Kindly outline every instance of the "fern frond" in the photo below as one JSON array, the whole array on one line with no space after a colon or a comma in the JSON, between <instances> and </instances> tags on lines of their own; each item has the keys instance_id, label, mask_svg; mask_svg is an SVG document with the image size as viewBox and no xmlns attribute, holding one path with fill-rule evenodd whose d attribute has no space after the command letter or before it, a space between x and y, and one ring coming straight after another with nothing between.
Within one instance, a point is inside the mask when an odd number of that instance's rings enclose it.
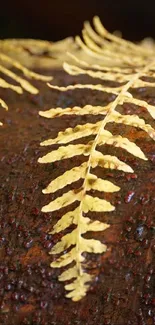
<instances>
[{"instance_id":1,"label":"fern frond","mask_svg":"<svg viewBox=\"0 0 155 325\"><path fill-rule=\"evenodd\" d=\"M89 216L89 212L112 213L116 207L110 202L113 193L122 190L118 186L109 181L102 179L95 175L95 168L99 166L103 169L118 170L128 174L134 172L131 166L114 155L102 154L102 146L106 145L119 148L140 160L149 160L138 144L123 136L119 132L115 135L107 129L111 123L139 129L145 132L151 139L155 140L155 129L136 113L136 106L146 108L151 120L155 118L155 108L144 100L138 99L134 97L132 89L140 87L155 87L155 81L150 82L144 77L155 77L155 66L154 53L152 49L126 41L108 32L102 25L98 17L94 17L94 31L88 22L84 23L83 40L76 36L76 43L83 52L83 58L72 53L68 53L74 64L64 62L63 68L68 74L76 76L84 75L107 82L103 84L78 84L61 87L48 84L52 90L63 91L72 91L72 96L75 89L86 89L113 94L111 102L105 106L94 106L90 105L63 108L59 107L50 109L43 112L39 112L40 116L50 119L68 115L83 115L98 116L97 122L80 125L60 131L55 138L44 140L41 144L42 146L59 145L56 150L51 150L38 161L42 163L50 163L72 158L80 155L85 156L85 161L77 166L69 169L50 182L43 191L44 194L55 193L55 199L42 208L43 213L62 210L62 215L49 233L53 234L67 231L52 249L50 253L57 256L50 267L68 267L59 277L59 281L71 281L64 287L69 292L66 296L74 301L78 301L85 296L93 277L87 270L87 257L82 254L86 252L100 254L107 250L106 245L99 240L87 239L83 235L89 232L105 231L110 225L100 221L93 221ZM135 114L128 115L118 112L117 108L121 106L121 111L124 111L123 103L132 103L135 107ZM74 190L68 189L69 185L73 184L79 180L83 183ZM111 193L108 200L98 197L99 192ZM76 207L72 212L70 205L76 202ZM63 207L68 207L69 212L63 213ZM74 229L69 231L70 225L74 225ZM118 83L114 87L111 82ZM82 138L85 138L85 144L83 144ZM74 141L80 141L74 145ZM66 193L62 192L66 187ZM58 190L62 190L60 196Z\"/></svg>"},{"instance_id":2,"label":"fern frond","mask_svg":"<svg viewBox=\"0 0 155 325\"><path fill-rule=\"evenodd\" d=\"M31 79L40 80L45 82L52 80L52 77L48 76L45 76L34 72L30 70L26 67L24 66L18 61L8 55L9 54L2 53L5 49L6 53L10 48L9 41L5 43L6 42L4 41L0 41L0 51L1 49L0 58L0 72L4 74L6 76L17 82L20 86L16 86L8 82L1 78L0 79L0 87L5 88L11 89L13 91L19 93L17 94L22 94L24 89L25 90L32 94L36 94L40 91L35 87L28 81L24 78L17 75L17 74L10 70L10 67L13 67L19 70L26 78ZM0 98L0 102L1 106L8 110L8 107L6 103L1 99ZM16 52L16 45L12 46L12 52ZM0 123L1 126L3 124L1 123ZM5 44L5 47L3 45ZM26 40L25 43L26 45Z\"/></svg>"}]
</instances>

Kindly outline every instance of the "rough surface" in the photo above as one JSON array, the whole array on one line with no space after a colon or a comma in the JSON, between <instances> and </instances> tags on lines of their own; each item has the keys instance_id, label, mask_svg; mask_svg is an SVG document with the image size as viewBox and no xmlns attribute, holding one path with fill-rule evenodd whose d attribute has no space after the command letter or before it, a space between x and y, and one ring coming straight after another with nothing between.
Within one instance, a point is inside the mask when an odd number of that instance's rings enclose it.
<instances>
[{"instance_id":1,"label":"rough surface","mask_svg":"<svg viewBox=\"0 0 155 325\"><path fill-rule=\"evenodd\" d=\"M34 82L40 89L40 94L33 96L26 93L20 96L15 94L10 90L0 90L0 95L10 105L7 113L0 107L0 117L4 124L0 131L0 275L0 299L1 305L0 324L7 325L89 325L153 325L155 321L154 273L155 261L154 255L155 251L154 228L155 202L155 143L143 132L130 127L119 125L109 125L108 130L126 136L131 140L136 142L148 157L149 161L142 161L136 158L122 150L106 146L102 147L102 152L108 154L115 154L134 169L134 174L105 170L104 178L113 181L122 190L118 193L104 195L116 206L116 211L106 214L100 214L99 219L108 223L112 226L102 233L93 235L108 246L108 250L105 254L96 256L92 254L87 256L88 266L95 277L90 290L85 298L76 304L65 298L64 286L57 279L60 271L49 267L52 257L47 253L62 235L48 235L59 216L55 213L41 213L41 208L49 202L50 196L42 194L42 189L53 179L72 165L82 158L46 165L38 164L37 159L47 152L47 148L40 147L40 142L49 138L55 137L60 130L80 124L92 122L96 119L88 116L65 117L48 120L38 116L38 111L54 107L81 106L88 104L103 105L110 101L110 96L95 91L81 90L69 91L65 93L53 91L41 82ZM60 71L50 71L54 77L53 84L64 85L87 81L96 82L90 78L79 77L73 78ZM153 122L146 110L126 104L123 109L124 114L136 113L153 126ZM149 100L151 104L155 104L155 92L143 89L136 94L141 98ZM99 167L97 171L99 176L103 177L103 171Z\"/></svg>"}]
</instances>

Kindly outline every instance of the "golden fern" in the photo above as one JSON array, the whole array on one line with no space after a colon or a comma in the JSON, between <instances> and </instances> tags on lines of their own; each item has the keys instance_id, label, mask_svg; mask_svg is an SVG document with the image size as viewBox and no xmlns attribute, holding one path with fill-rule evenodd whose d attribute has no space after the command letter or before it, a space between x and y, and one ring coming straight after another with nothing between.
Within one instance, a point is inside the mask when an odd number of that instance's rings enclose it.
<instances>
[{"instance_id":1,"label":"golden fern","mask_svg":"<svg viewBox=\"0 0 155 325\"><path fill-rule=\"evenodd\" d=\"M53 193L81 179L83 180L82 186L75 190L70 190L54 200L42 208L42 212L49 212L56 211L77 201L78 205L74 211L70 211L63 215L58 221L51 232L53 234L61 232L67 229L70 225L74 225L74 229L70 232L62 236L61 240L52 248L50 254L61 254L51 263L51 267L58 268L69 266L59 277L59 281L70 281L65 285L65 289L70 292L65 296L76 302L85 296L93 277L86 271L87 267L86 260L82 253L103 253L107 249L106 245L95 239L86 239L83 235L91 231L103 231L109 227L109 225L99 221L93 221L86 215L89 211L100 212L111 212L116 208L108 201L92 196L90 191L94 190L102 192L115 192L121 189L111 182L97 177L94 173L94 168L98 166L102 168L107 168L132 173L133 169L128 165L115 156L102 154L99 150L99 146L106 144L116 147L120 147L136 157L147 161L147 157L137 144L120 135L114 135L104 128L110 123L122 124L131 126L143 130L155 141L155 130L141 118L137 115L124 115L119 113L116 108L124 103L130 103L136 105L145 107L153 119L155 118L155 107L143 100L137 99L132 95L131 88L144 87L155 87L155 82L144 81L141 77L155 77L155 62L153 48L148 49L140 45L135 45L107 32L102 25L98 17L94 17L95 32L88 22L85 23L83 33L84 43L79 36L75 39L78 44L86 54L82 57L86 60L81 60L78 56L70 55L76 64L72 65L64 62L64 68L66 72L72 75L78 75L82 74L108 81L118 81L118 86L104 85L79 84L62 87L48 85L53 90L63 91L86 88L104 92L114 94L115 98L111 103L106 106L97 106L87 105L83 107L63 108L60 107L39 113L40 115L47 118L52 118L67 115L100 115L100 120L95 123L88 123L84 125L78 125L73 128L68 128L64 131L59 132L56 138L46 140L40 144L46 146L56 144L60 145L57 149L51 151L41 158L39 158L39 163L51 163L73 157L83 155L88 157L87 161L67 171L52 181L43 191L44 194ZM90 136L94 136L94 140L89 141L85 144L71 144L75 140ZM88 63L87 57L91 56L91 63Z\"/></svg>"},{"instance_id":2,"label":"golden fern","mask_svg":"<svg viewBox=\"0 0 155 325\"><path fill-rule=\"evenodd\" d=\"M0 87L4 88L8 88L19 94L23 94L23 89L32 94L36 94L40 91L35 87L27 80L23 77L30 79L34 79L44 81L48 81L52 80L52 77L39 74L31 71L30 68L38 68L42 67L45 68L53 66L60 66L60 62L65 58L64 54L69 47L72 51L76 46L70 37L62 41L54 43L51 43L47 41L33 40L16 39L0 40L0 72L5 76L10 78L18 84L17 86L14 85L2 78L0 78ZM10 68L14 68L18 70L23 73L24 77L18 76L17 74L10 70ZM0 105L8 111L8 107L5 101L0 97ZM0 125L2 125L1 121Z\"/></svg>"},{"instance_id":3,"label":"golden fern","mask_svg":"<svg viewBox=\"0 0 155 325\"><path fill-rule=\"evenodd\" d=\"M72 51L73 54L76 49L77 51L77 46L74 41L72 37L69 37L61 41L53 42L45 41L41 40L27 39L10 39L0 40L0 51L17 60L29 69L42 68L58 67L59 67L66 58L66 50Z\"/></svg>"}]
</instances>

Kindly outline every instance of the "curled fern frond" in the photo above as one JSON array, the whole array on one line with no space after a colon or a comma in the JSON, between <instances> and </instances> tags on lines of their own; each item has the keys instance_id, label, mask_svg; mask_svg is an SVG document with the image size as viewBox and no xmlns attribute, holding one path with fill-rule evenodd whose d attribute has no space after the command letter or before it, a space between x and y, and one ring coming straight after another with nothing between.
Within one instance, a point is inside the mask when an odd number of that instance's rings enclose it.
<instances>
[{"instance_id":1,"label":"curled fern frond","mask_svg":"<svg viewBox=\"0 0 155 325\"><path fill-rule=\"evenodd\" d=\"M58 148L49 152L39 159L39 163L47 164L81 155L85 156L86 161L71 169L66 171L58 177L50 182L47 187L43 190L43 194L55 193L81 179L82 185L76 190L70 189L66 192L62 194L41 209L44 212L58 211L64 207L69 207L73 202L77 202L77 206L74 210L70 210L61 217L51 231L51 234L59 233L67 229L69 226L74 225L74 229L66 234L62 236L61 240L53 247L50 253L53 255L61 254L50 265L55 268L68 267L59 277L59 281L70 281L70 283L65 285L65 289L70 292L65 295L74 301L78 301L85 296L93 277L87 270L87 262L84 253L102 253L107 250L107 246L98 240L90 239L86 239L83 235L90 231L105 231L110 225L100 221L92 221L89 217L89 211L105 213L113 212L116 208L111 202L92 195L92 190L112 193L117 192L121 189L117 185L104 179L97 177L94 169L98 166L105 168L122 171L126 173L133 173L134 171L130 165L121 160L117 156L107 155L103 154L100 150L100 146L108 145L114 147L118 147L124 150L140 160L147 160L145 154L139 146L127 138L119 134L115 135L106 129L109 123L132 126L134 128L143 130L151 138L155 141L155 129L142 118L136 114L132 115L126 115L117 111L118 105L122 107L123 112L123 103L130 103L140 107L144 107L153 119L155 118L155 108L144 100L136 99L133 94L133 89L140 87L155 87L155 82L144 81L144 77L155 77L155 65L154 52L150 49L146 49L141 45L137 45L122 39L106 31L102 25L98 17L94 17L95 32L87 21L84 25L83 36L84 41L79 37L76 38L76 42L81 49L85 52L84 60L73 54L69 54L75 64L64 63L64 69L68 74L77 76L84 75L106 81L104 85L96 84L78 84L61 87L49 85L52 90L65 91L79 89L88 89L113 94L113 100L106 106L97 106L87 105L83 107L76 106L72 108L68 107L66 109L59 107L40 112L40 116L50 119L67 115L87 115L98 116L99 120L93 123L89 123L60 131L54 139L45 139L40 145L45 146L58 145ZM111 81L117 82L117 86L112 86ZM80 144L71 143L78 139ZM87 143L83 143L83 138L88 139Z\"/></svg>"}]
</instances>

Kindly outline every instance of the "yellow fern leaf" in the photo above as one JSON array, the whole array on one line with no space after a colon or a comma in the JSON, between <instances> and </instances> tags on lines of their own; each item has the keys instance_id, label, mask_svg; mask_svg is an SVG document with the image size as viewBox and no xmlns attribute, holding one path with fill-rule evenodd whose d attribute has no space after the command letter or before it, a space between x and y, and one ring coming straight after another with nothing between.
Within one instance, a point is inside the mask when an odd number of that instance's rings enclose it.
<instances>
[{"instance_id":1,"label":"yellow fern leaf","mask_svg":"<svg viewBox=\"0 0 155 325\"><path fill-rule=\"evenodd\" d=\"M51 152L53 153L49 153L38 160L41 163L47 163L52 162L63 159L74 157L75 155L79 155L84 154L82 155L88 156L89 155L90 147L91 149L91 144L84 145L82 144L79 144L75 145L70 145L66 147L67 146L61 147L58 148L60 149L53 151Z\"/></svg>"},{"instance_id":2,"label":"yellow fern leaf","mask_svg":"<svg viewBox=\"0 0 155 325\"><path fill-rule=\"evenodd\" d=\"M114 156L110 155L104 155L100 152L96 150L95 150L92 158L91 163L92 168L94 168L98 166L105 168L112 169L120 170L126 172L132 173L133 171L133 170L130 166L123 162L121 160Z\"/></svg>"},{"instance_id":3,"label":"yellow fern leaf","mask_svg":"<svg viewBox=\"0 0 155 325\"><path fill-rule=\"evenodd\" d=\"M0 60L2 61L10 64L16 68L22 71L25 76L29 78L33 78L37 80L48 81L52 80L52 77L51 76L47 76L41 75L30 70L23 66L17 61L15 59L11 58L10 57L6 55L1 53L0 56Z\"/></svg>"},{"instance_id":4,"label":"yellow fern leaf","mask_svg":"<svg viewBox=\"0 0 155 325\"><path fill-rule=\"evenodd\" d=\"M81 192L75 194L75 192L74 191L70 191L66 193L56 199L49 204L43 207L42 210L44 212L50 212L55 211L59 209L69 205L76 201L80 201L81 193Z\"/></svg>"},{"instance_id":5,"label":"yellow fern leaf","mask_svg":"<svg viewBox=\"0 0 155 325\"><path fill-rule=\"evenodd\" d=\"M97 134L97 132L101 124L101 122L97 122L99 123L93 124L88 123L84 125L79 125L72 129L73 128L69 128L67 129L63 132L59 132L57 138L55 139L51 139L43 142L40 144L45 146L49 145L63 143L68 143L77 139L81 138L95 134Z\"/></svg>"},{"instance_id":6,"label":"yellow fern leaf","mask_svg":"<svg viewBox=\"0 0 155 325\"><path fill-rule=\"evenodd\" d=\"M144 81L144 77L155 77L155 66L154 51L143 46L126 41L108 32L102 25L98 17L94 17L94 30L87 21L82 32L83 40L78 36L75 40L81 51L67 54L75 64L64 62L63 67L68 74L77 76L83 75L109 82L104 84L77 84L60 87L48 84L51 89L64 92L71 91L73 97L75 89L86 89L113 94L113 100L107 105L102 107L89 105L63 108L59 107L39 112L40 116L50 119L68 115L85 115L98 116L97 122L80 125L60 131L54 139L48 139L42 142L41 146L57 145L57 149L51 150L38 161L42 163L50 163L72 158L80 155L85 156L85 161L78 166L71 168L52 180L42 193L55 193L56 198L41 210L45 212L50 212L62 209L62 215L57 221L50 233L54 234L66 231L49 253L56 256L50 267L59 268L69 266L59 277L60 281L71 281L64 287L68 292L65 296L76 302L85 296L93 279L87 270L87 258L84 253L102 254L107 248L105 244L98 240L86 238L82 236L88 232L106 231L110 225L97 220L93 221L89 215L90 212L100 212L101 216L113 212L116 207L110 203L113 193L119 191L120 187L105 179L99 178L95 173L95 168L99 166L103 169L116 170L126 173L134 173L134 169L115 155L102 154L102 146L106 145L120 148L140 160L148 159L138 144L119 134L113 135L107 128L111 123L139 129L145 132L151 139L155 140L155 130L150 124L146 124L145 120L136 114L136 107L144 107L150 115L150 119L155 117L155 108L144 100L138 99L134 97L132 89L139 87L155 87L155 82ZM121 106L122 112L124 111L123 103L130 103L135 105L135 114L127 115L118 113L117 108ZM73 190L68 189L69 185L80 180L82 184ZM102 192L110 193L109 200L103 199ZM76 207L72 212L71 204L76 202ZM63 207L68 207L68 213L63 213ZM111 81L117 82L116 86L112 86ZM75 140L81 143L72 144ZM82 139L86 137L85 144ZM63 192L60 197L59 190ZM73 230L69 230L73 224ZM98 197L99 191L101 198ZM81 57L78 52L82 53Z\"/></svg>"},{"instance_id":7,"label":"yellow fern leaf","mask_svg":"<svg viewBox=\"0 0 155 325\"><path fill-rule=\"evenodd\" d=\"M115 45L115 49L117 45L117 49L122 53L122 48L126 53L126 49L128 52L129 50L131 55L140 56L148 57L149 53L154 54L148 49L142 48L142 47L138 45L131 42L125 40L121 38L121 39L113 34L109 33L102 24L98 16L95 16L93 19L95 29L102 38L103 40L108 39L106 40L112 41L112 46ZM120 47L120 51L119 49Z\"/></svg>"},{"instance_id":8,"label":"yellow fern leaf","mask_svg":"<svg viewBox=\"0 0 155 325\"><path fill-rule=\"evenodd\" d=\"M118 95L118 91L122 88L118 87L105 87L99 84L98 85L94 85L90 84L84 85L78 84L74 85L70 85L66 87L61 87L49 84L48 85L50 88L64 92L65 91L77 89L87 89L103 91L104 92L112 94L111 93ZM126 96L132 97L131 96L129 93L126 93Z\"/></svg>"},{"instance_id":9,"label":"yellow fern leaf","mask_svg":"<svg viewBox=\"0 0 155 325\"><path fill-rule=\"evenodd\" d=\"M79 208L74 209L76 210L70 211L61 217L60 219L55 225L50 233L50 234L54 234L66 229L67 228L72 224L77 225L78 223L78 218ZM107 228L110 226L108 225L97 220L98 221L91 221L91 219L87 217L81 217L82 231L82 233L86 233L88 231L102 231Z\"/></svg>"},{"instance_id":10,"label":"yellow fern leaf","mask_svg":"<svg viewBox=\"0 0 155 325\"><path fill-rule=\"evenodd\" d=\"M71 263L76 260L77 256L76 251L76 249L75 248L71 249L68 253L62 255L53 262L51 263L51 267L57 267L55 268L63 267ZM79 263L84 261L84 257L81 255L78 257Z\"/></svg>"},{"instance_id":11,"label":"yellow fern leaf","mask_svg":"<svg viewBox=\"0 0 155 325\"><path fill-rule=\"evenodd\" d=\"M75 194L75 192L74 191L70 191L64 194L60 197L56 199L49 204L43 207L42 210L44 212L50 212L55 211L59 209L67 206L71 204L76 201L81 201L82 191L82 189L80 192ZM87 195L85 195L85 197L83 201L83 210L86 214L89 211L112 211L115 209L114 208L110 203L105 200L100 199L96 197L95 198L91 196Z\"/></svg>"},{"instance_id":12,"label":"yellow fern leaf","mask_svg":"<svg viewBox=\"0 0 155 325\"><path fill-rule=\"evenodd\" d=\"M85 175L86 167L87 167L86 163L84 163L80 165L80 166L72 168L72 169L67 171L62 175L58 177L49 184L43 192L45 194L49 193L53 193L58 190L72 183L77 181L81 178L84 179Z\"/></svg>"},{"instance_id":13,"label":"yellow fern leaf","mask_svg":"<svg viewBox=\"0 0 155 325\"><path fill-rule=\"evenodd\" d=\"M33 94L37 94L38 92L38 90L26 80L18 76L13 72L4 67L0 66L0 71L14 80L20 84L23 89Z\"/></svg>"},{"instance_id":14,"label":"yellow fern leaf","mask_svg":"<svg viewBox=\"0 0 155 325\"><path fill-rule=\"evenodd\" d=\"M66 295L67 298L71 298L75 302L79 300L85 296L88 288L89 288L88 283L89 282L93 279L92 278L89 274L85 273L84 273L80 276L79 277L77 273L76 276L76 280L70 284L66 285L65 288L67 290L71 292ZM62 281L65 281L66 279L59 278L61 282ZM71 274L72 276L72 273Z\"/></svg>"},{"instance_id":15,"label":"yellow fern leaf","mask_svg":"<svg viewBox=\"0 0 155 325\"><path fill-rule=\"evenodd\" d=\"M18 94L22 94L23 91L21 87L12 85L5 81L4 79L0 78L0 87L5 88L9 88L18 93Z\"/></svg>"},{"instance_id":16,"label":"yellow fern leaf","mask_svg":"<svg viewBox=\"0 0 155 325\"><path fill-rule=\"evenodd\" d=\"M94 111L94 106L90 105L87 105L83 107L78 107L76 106L72 108L69 107L64 109L57 107L59 108L52 109L45 111L40 111L39 114L40 116L48 118L60 117L64 115L90 115L88 114L96 115L100 114L105 116L108 111L108 105L104 107L99 106L95 106L95 110Z\"/></svg>"},{"instance_id":17,"label":"yellow fern leaf","mask_svg":"<svg viewBox=\"0 0 155 325\"><path fill-rule=\"evenodd\" d=\"M99 62L101 63L99 64L94 63L94 61L90 63L87 61L82 60L78 57L73 54L74 53L67 52L68 57L70 58L80 66L84 67L88 69L93 69L98 70L97 72L103 71L106 72L110 72L114 74L114 75L118 73L126 74L130 74L139 71L135 68L137 67L128 67L128 68L120 66L114 66L102 65L103 62ZM67 62L64 62L64 66L65 64Z\"/></svg>"},{"instance_id":18,"label":"yellow fern leaf","mask_svg":"<svg viewBox=\"0 0 155 325\"><path fill-rule=\"evenodd\" d=\"M89 195L86 195L83 201L83 212L87 213L89 211L101 212L112 211L115 209L113 205L109 204L111 203L105 200L101 199L100 199L96 197L93 197ZM89 185L90 187L90 184Z\"/></svg>"},{"instance_id":19,"label":"yellow fern leaf","mask_svg":"<svg viewBox=\"0 0 155 325\"><path fill-rule=\"evenodd\" d=\"M54 144L64 143L64 144L78 139L81 138L92 135L96 135L101 125L101 122L97 122L96 124L92 124L88 123L84 125L79 125L74 128L69 128L62 132L59 132L58 136L54 139L50 139L41 143L41 145L46 146ZM116 147L120 147L126 150L130 153L142 159L147 160L147 159L144 154L138 146L127 139L120 136L113 136L109 131L105 130L104 130L100 136L99 140L98 145L108 144L113 145ZM153 128L144 124L143 130L147 131L150 135L151 136L152 136Z\"/></svg>"},{"instance_id":20,"label":"yellow fern leaf","mask_svg":"<svg viewBox=\"0 0 155 325\"><path fill-rule=\"evenodd\" d=\"M50 234L54 234L66 229L67 228L71 225L73 224L77 225L78 220L78 216L79 208L74 209L76 210L70 211L62 216L60 220L54 225L53 229L50 233Z\"/></svg>"},{"instance_id":21,"label":"yellow fern leaf","mask_svg":"<svg viewBox=\"0 0 155 325\"><path fill-rule=\"evenodd\" d=\"M88 123L84 125L79 125L74 128L69 128L62 132L59 132L58 136L54 139L50 139L41 143L41 145L46 146L54 144L64 143L65 144L78 139L81 138L92 135L96 135L101 126L101 122L97 122L96 124L92 124ZM120 147L124 149L130 153L142 159L147 160L147 159L144 154L138 146L127 139L120 136L113 136L112 133L104 129L100 136L98 143L98 145L109 144L109 145L113 145L116 147ZM149 129L146 125L146 130L150 130L149 131L151 135L151 131L149 126Z\"/></svg>"},{"instance_id":22,"label":"yellow fern leaf","mask_svg":"<svg viewBox=\"0 0 155 325\"><path fill-rule=\"evenodd\" d=\"M97 78L102 80L113 81L114 79L113 73L112 71L106 72L97 71L89 70L85 70L75 66L69 64L65 62L63 66L65 71L71 75L82 75L84 74L89 76L93 78ZM130 80L130 78L132 78L134 74L133 70L132 73L128 74L123 74L120 72L115 73L115 81L122 82L126 82ZM139 79L134 83L133 88L144 87L155 87L155 82L144 81Z\"/></svg>"},{"instance_id":23,"label":"yellow fern leaf","mask_svg":"<svg viewBox=\"0 0 155 325\"><path fill-rule=\"evenodd\" d=\"M79 180L79 179L83 179L85 178L86 168L87 167L86 163L84 163L80 165L80 166L72 168L73 169L67 171L62 175L58 177L49 184L43 191L44 194L53 193L61 189L70 184ZM96 176L90 173L88 181L91 184L89 185L88 183L88 188L90 187L99 191L103 191L105 188L105 192L113 192L119 190L119 187L114 185L112 182L105 180L100 179Z\"/></svg>"},{"instance_id":24,"label":"yellow fern leaf","mask_svg":"<svg viewBox=\"0 0 155 325\"><path fill-rule=\"evenodd\" d=\"M98 178L96 175L90 173L88 178L87 180L88 186L87 184L88 191L92 189L94 190L107 192L112 192L112 193L120 190L120 188L112 183L112 182Z\"/></svg>"},{"instance_id":25,"label":"yellow fern leaf","mask_svg":"<svg viewBox=\"0 0 155 325\"><path fill-rule=\"evenodd\" d=\"M99 145L107 144L112 145L116 147L119 147L124 149L133 155L140 158L140 159L147 160L147 158L146 157L142 151L137 145L126 138L121 137L123 136L117 135L119 136L114 136L108 131L103 130L105 131L100 135L99 139L98 144ZM109 133L107 137L107 132Z\"/></svg>"},{"instance_id":26,"label":"yellow fern leaf","mask_svg":"<svg viewBox=\"0 0 155 325\"><path fill-rule=\"evenodd\" d=\"M149 105L146 101L137 99L136 98L132 98L132 103L138 106L145 107L151 116L155 119L155 107L153 105ZM130 101L127 97L124 102L130 102Z\"/></svg>"},{"instance_id":27,"label":"yellow fern leaf","mask_svg":"<svg viewBox=\"0 0 155 325\"><path fill-rule=\"evenodd\" d=\"M76 244L78 234L78 230L76 229L70 233L62 237L61 241L56 244L52 249L50 252L50 254L58 254L62 252L72 246ZM105 245L100 242L101 241L90 239L86 239L82 237L80 239L81 253L86 252L92 252L93 250L97 253L102 253L104 250L105 252ZM107 225L103 228L105 229L109 227L109 225Z\"/></svg>"},{"instance_id":28,"label":"yellow fern leaf","mask_svg":"<svg viewBox=\"0 0 155 325\"><path fill-rule=\"evenodd\" d=\"M139 118L137 115L121 115L120 113L116 112L114 112L113 115L114 115L115 123L119 123L131 126L142 129L144 131L154 140L155 140L155 131L151 126L151 125L145 123L144 119Z\"/></svg>"}]
</instances>

